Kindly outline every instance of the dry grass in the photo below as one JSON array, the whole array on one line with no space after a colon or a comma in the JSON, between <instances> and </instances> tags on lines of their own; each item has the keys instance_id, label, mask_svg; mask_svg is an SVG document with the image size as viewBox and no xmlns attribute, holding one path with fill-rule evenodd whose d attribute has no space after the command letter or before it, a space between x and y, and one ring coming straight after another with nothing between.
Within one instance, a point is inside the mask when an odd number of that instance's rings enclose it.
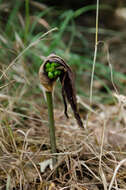
<instances>
[{"instance_id":1,"label":"dry grass","mask_svg":"<svg viewBox=\"0 0 126 190\"><path fill-rule=\"evenodd\" d=\"M47 124L47 109L45 104L40 102L43 97L40 93L27 96L26 95L32 88L33 84L35 87L39 81L37 80L33 82L33 78L29 76L29 81L32 81L32 86L25 86L20 84L16 91L13 95L11 91L14 84L13 83L5 87L1 90L0 99L1 104L0 109L1 113L0 118L0 189L21 189L25 190L30 189L83 189L93 190L108 189L110 190L115 189L125 189L126 185L126 168L125 159L126 155L125 150L126 143L125 142L126 124L125 113L126 115L125 105L126 97L124 96L115 95L118 101L112 106L97 105L93 110L83 102L85 101L80 98L78 99L80 106L84 110L90 110L90 114L88 114L88 119L84 119L84 130L80 129L77 125L72 115L68 121L62 112L62 104L61 109L56 106L55 111L56 134L58 153L58 163L56 167L58 168L58 176L55 175L55 167L52 171L48 168L41 174L39 162L40 163L51 158L50 150L49 135ZM84 113L82 111L82 118L86 118Z\"/></svg>"}]
</instances>

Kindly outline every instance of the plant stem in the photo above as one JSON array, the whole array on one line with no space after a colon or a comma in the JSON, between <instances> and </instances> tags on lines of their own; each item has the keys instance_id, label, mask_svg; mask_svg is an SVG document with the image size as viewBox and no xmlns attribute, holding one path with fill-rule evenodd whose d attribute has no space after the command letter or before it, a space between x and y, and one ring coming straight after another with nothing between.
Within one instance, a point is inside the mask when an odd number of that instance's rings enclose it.
<instances>
[{"instance_id":1,"label":"plant stem","mask_svg":"<svg viewBox=\"0 0 126 190\"><path fill-rule=\"evenodd\" d=\"M24 40L25 46L27 42L27 40L29 30L30 22L29 9L29 0L25 0L25 29Z\"/></svg>"},{"instance_id":2,"label":"plant stem","mask_svg":"<svg viewBox=\"0 0 126 190\"><path fill-rule=\"evenodd\" d=\"M93 89L93 85L94 77L95 67L97 55L98 41L98 27L99 13L99 0L97 0L97 4L96 15L96 25L95 40L95 49L94 53L93 64L91 76L90 91L90 105L92 105L92 101Z\"/></svg>"},{"instance_id":3,"label":"plant stem","mask_svg":"<svg viewBox=\"0 0 126 190\"><path fill-rule=\"evenodd\" d=\"M57 152L56 149L56 145L55 130L54 120L53 107L52 92L46 92L47 103L48 107L48 115L49 123L50 137L51 151L52 153L56 153ZM57 160L56 156L53 156L52 160L53 158L53 166L56 164Z\"/></svg>"}]
</instances>

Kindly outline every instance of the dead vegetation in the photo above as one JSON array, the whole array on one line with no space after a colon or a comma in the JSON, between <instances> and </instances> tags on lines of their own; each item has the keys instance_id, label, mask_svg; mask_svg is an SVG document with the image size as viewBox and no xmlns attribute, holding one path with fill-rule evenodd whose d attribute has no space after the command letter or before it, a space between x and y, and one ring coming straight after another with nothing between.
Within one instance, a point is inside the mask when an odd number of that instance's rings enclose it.
<instances>
[{"instance_id":1,"label":"dead vegetation","mask_svg":"<svg viewBox=\"0 0 126 190\"><path fill-rule=\"evenodd\" d=\"M49 137L49 133L47 123L47 111L46 107L33 101L26 97L21 100L24 95L15 97L8 96L4 94L0 95L1 106L0 111L1 111L0 120L0 188L3 189L38 189L80 189L91 190L110 189L108 190L117 189L125 189L126 185L126 168L125 159L126 155L125 150L126 145L125 138L126 132L125 128L126 122L125 116L126 112L125 107L126 97L122 96L116 95L117 99L115 105L110 106L98 105L92 110L89 106L85 107L84 100L78 99L81 109L86 110L87 117L83 120L85 128L84 130L78 127L69 110L70 119L69 120L64 117L64 113L59 109L55 108L56 133L58 154L58 173L55 177L55 168L51 170L49 167L45 168L43 172L41 172L40 165L45 161L51 159ZM82 119L84 115L82 111ZM31 99L34 99L33 95Z\"/></svg>"}]
</instances>

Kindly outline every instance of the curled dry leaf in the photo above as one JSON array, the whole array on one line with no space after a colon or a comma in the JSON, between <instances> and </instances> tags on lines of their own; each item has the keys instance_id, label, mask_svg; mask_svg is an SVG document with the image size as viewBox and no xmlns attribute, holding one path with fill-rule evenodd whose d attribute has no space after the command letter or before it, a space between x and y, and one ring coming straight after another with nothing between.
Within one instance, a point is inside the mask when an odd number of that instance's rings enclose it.
<instances>
[{"instance_id":1,"label":"curled dry leaf","mask_svg":"<svg viewBox=\"0 0 126 190\"><path fill-rule=\"evenodd\" d=\"M77 104L76 95L74 79L74 75L71 69L62 58L54 54L51 54L46 58L44 62L40 68L39 75L41 84L43 85L46 91L51 92L52 92L55 85L55 83L58 77L59 77L62 87L62 95L65 109L64 111L67 118L68 118L67 109L67 101L69 102L74 113L74 115L77 121L79 126L82 127L83 127L83 123L82 122L77 108ZM60 74L55 77L49 78L49 76L46 71L46 64L48 63L56 63L59 65L55 68L58 69L60 72Z\"/></svg>"}]
</instances>

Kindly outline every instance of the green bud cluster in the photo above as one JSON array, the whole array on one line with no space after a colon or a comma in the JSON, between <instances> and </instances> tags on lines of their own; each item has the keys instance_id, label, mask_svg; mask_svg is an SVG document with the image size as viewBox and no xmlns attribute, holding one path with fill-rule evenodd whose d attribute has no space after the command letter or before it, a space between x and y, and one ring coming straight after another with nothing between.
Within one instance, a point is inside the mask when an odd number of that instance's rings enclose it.
<instances>
[{"instance_id":1,"label":"green bud cluster","mask_svg":"<svg viewBox=\"0 0 126 190\"><path fill-rule=\"evenodd\" d=\"M45 66L45 70L49 78L49 79L53 79L57 77L61 74L61 70L58 70L57 67L61 65L60 64L53 62L52 63L48 62L47 62Z\"/></svg>"}]
</instances>

